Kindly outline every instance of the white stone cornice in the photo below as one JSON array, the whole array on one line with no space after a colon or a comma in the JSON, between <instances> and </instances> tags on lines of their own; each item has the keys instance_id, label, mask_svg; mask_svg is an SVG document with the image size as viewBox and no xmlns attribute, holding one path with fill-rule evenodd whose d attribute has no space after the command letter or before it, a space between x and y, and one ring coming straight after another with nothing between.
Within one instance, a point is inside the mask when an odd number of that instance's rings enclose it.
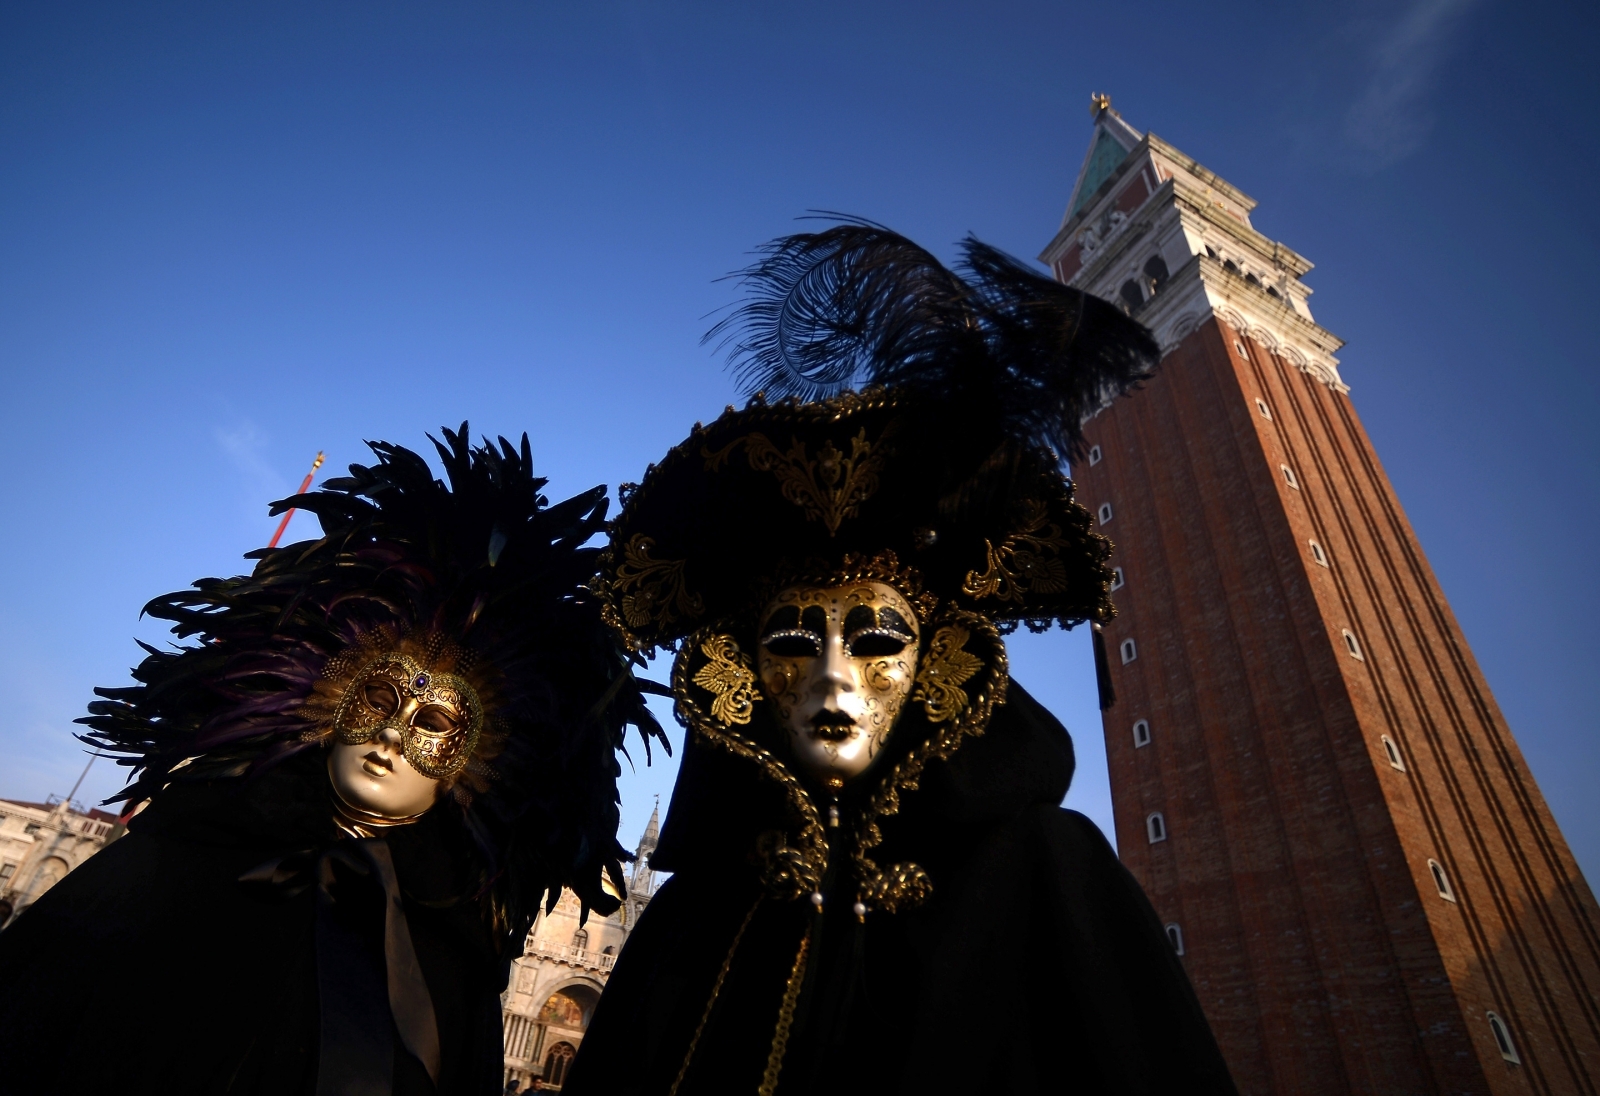
<instances>
[{"instance_id":1,"label":"white stone cornice","mask_svg":"<svg viewBox=\"0 0 1600 1096\"><path fill-rule=\"evenodd\" d=\"M1215 316L1235 332L1342 394L1350 391L1338 372L1339 361L1333 354L1344 342L1208 257L1198 255L1176 273L1135 316L1150 328L1165 356L1210 316Z\"/></svg>"},{"instance_id":2,"label":"white stone cornice","mask_svg":"<svg viewBox=\"0 0 1600 1096\"><path fill-rule=\"evenodd\" d=\"M1213 191L1240 208L1246 216L1258 205L1257 201L1232 184L1223 179L1155 134L1150 132L1145 138L1145 145L1164 162L1163 166L1169 169L1172 175L1183 178L1192 186Z\"/></svg>"}]
</instances>

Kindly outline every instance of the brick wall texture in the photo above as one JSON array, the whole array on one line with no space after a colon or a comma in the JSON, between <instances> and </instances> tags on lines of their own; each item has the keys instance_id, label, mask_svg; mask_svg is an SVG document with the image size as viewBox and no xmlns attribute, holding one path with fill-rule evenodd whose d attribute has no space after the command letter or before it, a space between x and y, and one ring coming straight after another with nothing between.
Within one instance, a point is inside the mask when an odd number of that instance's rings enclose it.
<instances>
[{"instance_id":1,"label":"brick wall texture","mask_svg":"<svg viewBox=\"0 0 1600 1096\"><path fill-rule=\"evenodd\" d=\"M1074 466L1080 502L1112 509L1103 525L1125 577L1106 636L1118 699L1104 723L1120 852L1165 920L1181 926L1188 969L1244 1094L1600 1094L1600 912L1519 751L1346 394L1337 393L1213 317L1169 353L1154 381L1085 425L1102 459ZM1521 1064L1505 1061L1488 1019L1501 1016ZM1168 837L1151 842L1148 817L1160 811ZM1149 721L1150 743L1135 747L1134 721ZM1443 897L1429 861L1435 862L1453 899ZM1129 638L1137 657L1121 660Z\"/></svg>"}]
</instances>

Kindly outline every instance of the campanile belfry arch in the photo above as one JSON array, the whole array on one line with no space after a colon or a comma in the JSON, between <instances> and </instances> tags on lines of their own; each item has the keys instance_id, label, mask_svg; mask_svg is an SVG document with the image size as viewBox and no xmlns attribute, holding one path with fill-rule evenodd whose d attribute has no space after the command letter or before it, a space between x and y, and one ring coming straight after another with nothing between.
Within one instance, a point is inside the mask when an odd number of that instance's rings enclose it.
<instances>
[{"instance_id":1,"label":"campanile belfry arch","mask_svg":"<svg viewBox=\"0 0 1600 1096\"><path fill-rule=\"evenodd\" d=\"M1059 231L1041 256L1060 279L1122 304L1154 331L1164 353L1157 377L1085 424L1091 455L1073 468L1079 494L1116 546L1118 617L1104 629L1118 701L1103 718L1120 852L1183 947L1184 960L1244 1094L1600 1093L1600 911L1503 718L1356 413L1336 356L1342 342L1311 318L1306 259L1251 227L1253 200L1156 136L1135 130L1097 95L1091 141Z\"/></svg>"}]
</instances>

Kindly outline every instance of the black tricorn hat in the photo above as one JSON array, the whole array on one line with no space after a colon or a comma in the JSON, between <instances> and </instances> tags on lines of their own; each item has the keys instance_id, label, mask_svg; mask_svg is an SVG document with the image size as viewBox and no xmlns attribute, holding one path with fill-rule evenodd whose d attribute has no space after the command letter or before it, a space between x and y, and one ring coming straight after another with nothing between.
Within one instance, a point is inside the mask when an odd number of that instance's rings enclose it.
<instances>
[{"instance_id":1,"label":"black tricorn hat","mask_svg":"<svg viewBox=\"0 0 1600 1096\"><path fill-rule=\"evenodd\" d=\"M1023 621L1036 630L1111 616L1109 549L1061 471L1061 459L1081 446L1080 422L1152 372L1159 351L1147 331L1113 305L1038 275L1013 259L969 237L958 275L917 245L880 226L852 220L825 231L777 239L744 275L751 296L707 337L727 336L742 380L758 393L742 411L731 407L710 426L699 425L634 487L624 486L598 581L608 619L636 650L673 645L703 626L751 617L779 587L812 575L820 579L870 557L900 572L916 592L1011 628Z\"/></svg>"}]
</instances>

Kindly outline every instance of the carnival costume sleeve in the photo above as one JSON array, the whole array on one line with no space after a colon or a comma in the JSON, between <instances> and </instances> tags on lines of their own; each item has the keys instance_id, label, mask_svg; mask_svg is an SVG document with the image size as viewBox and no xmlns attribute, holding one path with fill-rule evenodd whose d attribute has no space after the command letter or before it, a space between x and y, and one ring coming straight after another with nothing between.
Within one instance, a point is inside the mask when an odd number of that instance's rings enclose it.
<instances>
[{"instance_id":1,"label":"carnival costume sleeve","mask_svg":"<svg viewBox=\"0 0 1600 1096\"><path fill-rule=\"evenodd\" d=\"M626 724L658 737L625 651L603 626L588 584L596 559L584 543L605 525L603 489L550 506L532 474L528 442L470 447L465 424L436 445L449 482L437 481L420 454L375 442L376 461L291 502L320 518L321 538L257 553L251 575L202 581L145 607L188 643L165 651L149 647L131 687L97 690L84 741L120 757L133 771L120 802L146 805L123 836L56 885L0 934L0 1092L236 1093L358 1096L499 1093L502 1070L499 993L537 910L569 887L592 909L615 909L601 876L620 877L615 776Z\"/></svg>"},{"instance_id":2,"label":"carnival costume sleeve","mask_svg":"<svg viewBox=\"0 0 1600 1096\"><path fill-rule=\"evenodd\" d=\"M879 225L849 223L776 241L747 275L751 298L716 334L727 335L745 383L764 394L695 430L624 494L599 582L608 618L634 649L674 648L673 692L689 741L653 867L672 873L629 937L563 1090L575 1096L905 1094L961 1089L986 1093L1231 1094L1234 1086L1181 964L1143 893L1089 820L1060 808L1074 765L1067 731L1008 675L1004 633L1111 619L1109 550L1060 468L1081 441L1080 421L1148 374L1158 356L1147 332L1111 305L1050 281L972 239L957 270Z\"/></svg>"}]
</instances>

